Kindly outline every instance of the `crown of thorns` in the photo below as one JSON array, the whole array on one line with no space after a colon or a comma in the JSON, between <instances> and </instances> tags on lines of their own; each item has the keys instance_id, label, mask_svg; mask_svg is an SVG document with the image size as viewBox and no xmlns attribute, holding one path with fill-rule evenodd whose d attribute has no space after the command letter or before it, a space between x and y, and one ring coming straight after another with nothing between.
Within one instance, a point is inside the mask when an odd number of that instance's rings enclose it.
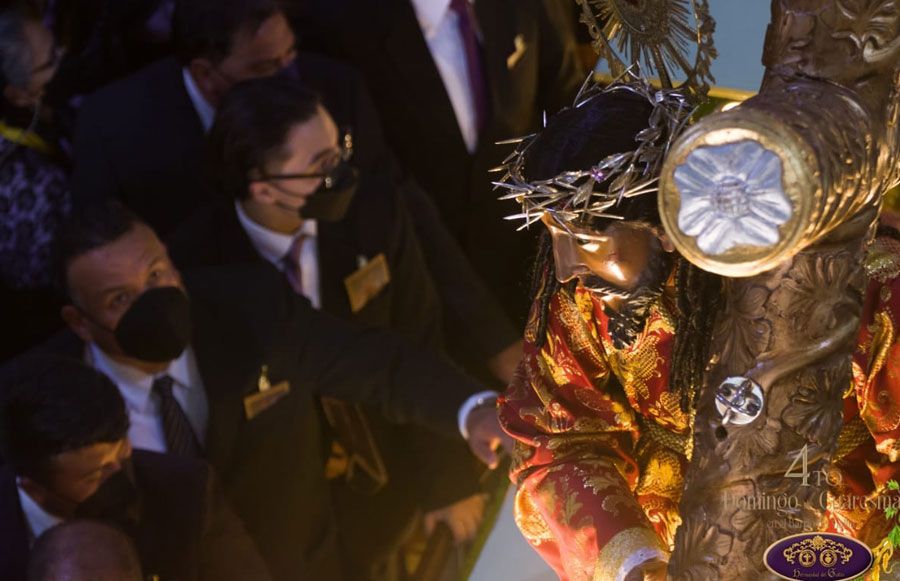
<instances>
[{"instance_id":1,"label":"crown of thorns","mask_svg":"<svg viewBox=\"0 0 900 581\"><path fill-rule=\"evenodd\" d=\"M582 106L600 94L616 91L630 91L646 99L652 106L648 126L635 136L636 148L630 151L612 154L600 160L587 170L565 171L550 179L529 182L524 177L525 155L539 133L503 142L505 144L517 144L516 149L504 160L503 164L491 171L503 172L503 177L493 183L496 188L507 190L500 200L515 200L521 204L522 212L505 217L509 220L524 220L520 230L539 220L546 211L564 221L572 221L589 218L623 219L613 211L622 199L654 193L658 190L658 177L662 164L671 145L687 124L695 108L689 96L676 89L656 89L631 69L607 86L597 83L590 75L575 98L574 109Z\"/></svg>"}]
</instances>

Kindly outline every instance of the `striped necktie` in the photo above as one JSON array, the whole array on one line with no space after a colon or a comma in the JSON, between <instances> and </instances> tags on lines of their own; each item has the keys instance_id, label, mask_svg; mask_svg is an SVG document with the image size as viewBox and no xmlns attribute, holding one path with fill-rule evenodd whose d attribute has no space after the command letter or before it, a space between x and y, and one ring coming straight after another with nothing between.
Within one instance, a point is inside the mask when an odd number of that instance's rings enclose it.
<instances>
[{"instance_id":1,"label":"striped necktie","mask_svg":"<svg viewBox=\"0 0 900 581\"><path fill-rule=\"evenodd\" d=\"M164 433L169 453L195 458L202 458L202 452L198 439L186 415L173 394L174 379L168 375L162 375L154 380L151 389L159 398Z\"/></svg>"}]
</instances>

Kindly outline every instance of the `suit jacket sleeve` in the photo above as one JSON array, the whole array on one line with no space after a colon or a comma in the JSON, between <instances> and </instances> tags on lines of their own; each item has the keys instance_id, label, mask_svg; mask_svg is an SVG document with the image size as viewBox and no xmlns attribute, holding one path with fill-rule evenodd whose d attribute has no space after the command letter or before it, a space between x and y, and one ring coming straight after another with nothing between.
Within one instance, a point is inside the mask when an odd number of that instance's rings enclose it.
<instances>
[{"instance_id":1,"label":"suit jacket sleeve","mask_svg":"<svg viewBox=\"0 0 900 581\"><path fill-rule=\"evenodd\" d=\"M102 109L104 104L88 97L80 112L74 138L74 155L75 161L71 184L74 207L82 207L86 204L99 201L118 192L118 182L106 151L104 151L104 137L102 123L104 116Z\"/></svg>"},{"instance_id":2,"label":"suit jacket sleeve","mask_svg":"<svg viewBox=\"0 0 900 581\"><path fill-rule=\"evenodd\" d=\"M387 417L402 423L415 423L459 440L457 412L464 401L472 394L481 390L481 386L442 356L404 340L389 332L360 328L312 307L308 300L293 291L278 270L268 263L246 263L190 270L182 272L196 318L209 319L209 331L227 319L230 332L239 334L248 351L258 351L262 361L273 369L282 369L297 388L351 402L368 404L381 409ZM200 330L195 328L195 343Z\"/></svg>"},{"instance_id":3,"label":"suit jacket sleeve","mask_svg":"<svg viewBox=\"0 0 900 581\"><path fill-rule=\"evenodd\" d=\"M442 307L424 258L408 210L395 191L395 207L392 232L391 257L394 294L392 298L391 329L437 351L442 345ZM480 491L475 461L467 445L455 438L451 440L441 435L420 428L412 432L410 451L415 457L417 484L414 488L422 508L427 511L448 506Z\"/></svg>"},{"instance_id":4,"label":"suit jacket sleeve","mask_svg":"<svg viewBox=\"0 0 900 581\"><path fill-rule=\"evenodd\" d=\"M201 544L201 579L205 581L240 581L249 579L265 581L271 579L268 570L254 543L248 535L243 524L228 504L217 478L212 469L207 469L205 514Z\"/></svg>"},{"instance_id":5,"label":"suit jacket sleeve","mask_svg":"<svg viewBox=\"0 0 900 581\"><path fill-rule=\"evenodd\" d=\"M457 413L465 399L480 389L479 385L445 358L430 350L418 347L391 333L380 331L359 329L325 313L313 309L306 304L306 315L298 319L294 333L307 335L299 355L298 368L311 379L310 383L320 395L325 395L348 401L368 404L380 408L384 415L400 423L415 423L452 437L459 438ZM304 300L295 296L297 302Z\"/></svg>"},{"instance_id":6,"label":"suit jacket sleeve","mask_svg":"<svg viewBox=\"0 0 900 581\"><path fill-rule=\"evenodd\" d=\"M431 271L445 308L445 329L448 342L452 342L485 361L518 340L518 333L495 298L472 267L458 243L445 225L432 199L410 177L402 182L402 191L415 223L425 257L431 266Z\"/></svg>"},{"instance_id":7,"label":"suit jacket sleeve","mask_svg":"<svg viewBox=\"0 0 900 581\"><path fill-rule=\"evenodd\" d=\"M393 291L390 328L405 336L412 338L436 349L440 349L443 342L443 309L433 281L425 260L413 223L405 204L395 191L393 196L394 208L391 232L391 255L388 259L392 265L392 279Z\"/></svg>"},{"instance_id":8,"label":"suit jacket sleeve","mask_svg":"<svg viewBox=\"0 0 900 581\"><path fill-rule=\"evenodd\" d=\"M321 395L380 408L385 416L399 423L414 423L456 439L460 439L457 414L463 402L472 394L481 390L481 386L441 355L411 343L390 332L359 328L330 314L314 309L306 298L298 295L286 284L281 274L271 265L257 263L202 269L185 273L187 285L194 301L204 301L205 310L239 316L256 337L244 337L245 341L259 341L267 358L283 363L297 385Z\"/></svg>"},{"instance_id":9,"label":"suit jacket sleeve","mask_svg":"<svg viewBox=\"0 0 900 581\"><path fill-rule=\"evenodd\" d=\"M635 565L651 557L665 559L666 549L640 506L641 501L634 492L639 470L632 441L637 428L635 415L618 390L603 348L589 348L594 318L583 317L573 299L563 290L554 295L550 306L546 343L538 348L532 322L526 332L525 355L515 379L498 404L502 426L516 439L510 476L517 487L516 522L528 541L564 580L618 579Z\"/></svg>"}]
</instances>

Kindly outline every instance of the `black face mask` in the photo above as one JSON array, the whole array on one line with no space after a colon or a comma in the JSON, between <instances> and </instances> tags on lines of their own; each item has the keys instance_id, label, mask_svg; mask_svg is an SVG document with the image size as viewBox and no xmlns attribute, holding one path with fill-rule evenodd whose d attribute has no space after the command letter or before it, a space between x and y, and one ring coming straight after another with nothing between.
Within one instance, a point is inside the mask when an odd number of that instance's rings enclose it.
<instances>
[{"instance_id":1,"label":"black face mask","mask_svg":"<svg viewBox=\"0 0 900 581\"><path fill-rule=\"evenodd\" d=\"M298 211L301 219L312 219L330 222L340 221L346 214L358 186L358 171L347 163L342 161L328 176L324 178L322 184L309 196L305 198L305 203Z\"/></svg>"},{"instance_id":2,"label":"black face mask","mask_svg":"<svg viewBox=\"0 0 900 581\"><path fill-rule=\"evenodd\" d=\"M124 355L146 362L164 363L175 359L180 356L190 341L191 333L190 304L187 296L180 288L168 286L149 289L140 295L130 306L121 318L115 329L111 329L99 323L81 307L73 303L82 315L98 327L114 335Z\"/></svg>"},{"instance_id":3,"label":"black face mask","mask_svg":"<svg viewBox=\"0 0 900 581\"><path fill-rule=\"evenodd\" d=\"M95 519L110 522L126 529L138 522L140 509L139 496L134 480L133 467L130 459L123 462L122 468L107 479L90 497L79 503L75 511L75 518Z\"/></svg>"},{"instance_id":4,"label":"black face mask","mask_svg":"<svg viewBox=\"0 0 900 581\"><path fill-rule=\"evenodd\" d=\"M168 286L153 288L146 291L133 303L121 318L114 332L117 342L125 354L136 359L149 362L166 362L178 358L190 342L191 330L190 307L188 297L180 288Z\"/></svg>"}]
</instances>

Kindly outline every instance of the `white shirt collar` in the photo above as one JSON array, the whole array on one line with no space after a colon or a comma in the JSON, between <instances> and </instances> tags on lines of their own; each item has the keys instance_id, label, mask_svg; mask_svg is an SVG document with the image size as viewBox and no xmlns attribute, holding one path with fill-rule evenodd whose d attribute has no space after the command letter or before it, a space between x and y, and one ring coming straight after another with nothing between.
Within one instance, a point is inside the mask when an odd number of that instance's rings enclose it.
<instances>
[{"instance_id":1,"label":"white shirt collar","mask_svg":"<svg viewBox=\"0 0 900 581\"><path fill-rule=\"evenodd\" d=\"M208 132L213 123L215 115L215 109L205 98L200 91L187 67L182 67L182 74L184 85L189 97L205 131Z\"/></svg>"},{"instance_id":2,"label":"white shirt collar","mask_svg":"<svg viewBox=\"0 0 900 581\"><path fill-rule=\"evenodd\" d=\"M317 222L313 220L304 220L299 230L292 235L279 233L266 228L252 220L245 212L240 202L235 200L235 208L239 222L249 237L256 250L268 261L280 269L282 268L282 261L289 251L294 239L301 234L310 237L317 237Z\"/></svg>"},{"instance_id":3,"label":"white shirt collar","mask_svg":"<svg viewBox=\"0 0 900 581\"><path fill-rule=\"evenodd\" d=\"M436 32L449 9L450 0L411 0L412 5L416 14L420 27L426 39L431 38Z\"/></svg>"},{"instance_id":4,"label":"white shirt collar","mask_svg":"<svg viewBox=\"0 0 900 581\"><path fill-rule=\"evenodd\" d=\"M38 504L17 484L17 490L20 503L27 524L34 540L47 530L63 522L64 519L53 515L46 511Z\"/></svg>"},{"instance_id":5,"label":"white shirt collar","mask_svg":"<svg viewBox=\"0 0 900 581\"><path fill-rule=\"evenodd\" d=\"M171 362L167 370L157 375L150 375L141 370L117 362L104 353L95 343L89 343L88 348L88 358L95 368L108 376L119 388L128 408L140 412L148 412L153 404L150 398L152 385L155 378L165 374L169 375L179 385L186 388L190 387L191 372L190 367L192 360L191 347L186 348L178 358Z\"/></svg>"}]
</instances>

